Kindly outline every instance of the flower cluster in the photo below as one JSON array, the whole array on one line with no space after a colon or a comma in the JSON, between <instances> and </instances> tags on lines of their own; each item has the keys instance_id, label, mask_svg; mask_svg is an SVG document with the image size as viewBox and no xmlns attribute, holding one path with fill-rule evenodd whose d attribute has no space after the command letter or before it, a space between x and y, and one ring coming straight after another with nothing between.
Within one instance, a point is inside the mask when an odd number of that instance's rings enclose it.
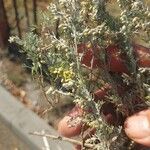
<instances>
[{"instance_id":1,"label":"flower cluster","mask_svg":"<svg viewBox=\"0 0 150 150\"><path fill-rule=\"evenodd\" d=\"M86 110L92 110L85 114L84 121L90 126L96 128L96 135L85 142L91 142L94 140L100 141L99 144L95 144L95 149L106 149L110 146L111 148L114 137L117 144L124 145L125 141L122 143L116 138L123 134L123 132L119 126L109 126L99 114L102 107L105 103L102 99L106 99L108 104L113 103L117 108L117 112L125 115L133 111L132 102L130 101L138 92L136 91L142 91L147 94L139 94L143 98L148 97L147 89L149 89L148 80L144 80L148 73L148 69L146 68L139 67L142 63L137 66L138 60L135 59L133 44L136 38L145 39L143 42L150 44L150 14L149 8L147 8L141 0L117 0L116 5L118 4L120 10L120 14L114 17L107 9L107 5L115 1L95 0L59 0L59 3L52 3L48 6L46 11L41 14L43 20L37 34L31 33L27 34L23 40L16 38L11 38L10 41L15 41L22 45L22 51L26 53L28 57L32 62L32 73L35 73L50 81L51 85L47 93L54 93L51 91L56 91L66 95L70 93L74 102L82 108ZM103 98L97 102L94 101L94 92L104 86L107 83L111 84L112 89L107 93L107 97ZM120 94L127 86L130 90L124 94ZM122 90L118 85L125 85ZM118 119L116 114L116 123ZM120 63L120 67L116 66ZM142 47L141 50L145 51ZM126 60L125 62L121 60Z\"/></svg>"}]
</instances>

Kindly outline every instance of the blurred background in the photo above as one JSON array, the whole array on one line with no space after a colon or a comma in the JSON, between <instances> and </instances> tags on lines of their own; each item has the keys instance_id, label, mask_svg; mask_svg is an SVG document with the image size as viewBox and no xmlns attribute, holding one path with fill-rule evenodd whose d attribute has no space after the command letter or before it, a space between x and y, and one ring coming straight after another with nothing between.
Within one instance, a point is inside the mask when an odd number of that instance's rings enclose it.
<instances>
[{"instance_id":1,"label":"blurred background","mask_svg":"<svg viewBox=\"0 0 150 150\"><path fill-rule=\"evenodd\" d=\"M52 0L0 0L0 83L28 107L46 119L52 126L56 127L57 120L63 113L61 112L67 111L73 105L66 101L62 102L58 110L57 107L48 115L49 113L42 113L47 111L49 108L49 104L46 100L39 86L36 82L32 80L30 69L24 65L26 64L31 65L29 60L26 60L25 56L19 52L20 47L14 43L9 43L8 40L10 36L17 36L21 38L29 31L34 27L39 26L41 21L40 14L44 11L46 11L46 8Z\"/></svg>"},{"instance_id":2,"label":"blurred background","mask_svg":"<svg viewBox=\"0 0 150 150\"><path fill-rule=\"evenodd\" d=\"M49 110L49 104L46 100L42 91L39 86L36 82L32 80L32 77L29 69L24 66L24 63L28 63L23 55L19 51L19 46L13 43L11 45L8 41L9 37L13 35L18 35L21 39L33 26L39 26L41 21L40 15L42 11L46 11L46 8L52 0L0 0L0 84L2 85L12 94L27 107L32 110L47 121L51 125L56 129L58 125L56 125L61 117L69 110L74 106L68 97L61 97L62 101L56 105L55 109ZM111 15L117 16L120 12L118 7L114 1L108 5L108 10L113 14ZM5 139L5 138L0 137L0 149L4 149L2 147L1 141ZM145 0L146 5L150 6L150 0ZM4 131L2 126L0 126L0 131ZM16 150L18 149L13 148Z\"/></svg>"},{"instance_id":3,"label":"blurred background","mask_svg":"<svg viewBox=\"0 0 150 150\"><path fill-rule=\"evenodd\" d=\"M42 11L46 11L46 8L52 0L0 0L0 86L2 85L4 87L14 96L28 108L32 110L42 118L45 119L48 124L52 126L56 129L58 125L56 125L59 120L69 109L73 107L73 104L65 98L65 100L58 104L55 109L51 109L49 104L45 98L44 94L40 88L37 82L32 79L30 68L25 67L25 63L32 65L28 61L24 55L19 52L19 46L14 43L9 44L8 40L10 36L17 36L21 38L29 31L34 27L39 26L41 21L40 15ZM4 124L0 122L0 150L10 150L29 149L11 132L9 128L6 128ZM0 100L4 99L0 96Z\"/></svg>"}]
</instances>

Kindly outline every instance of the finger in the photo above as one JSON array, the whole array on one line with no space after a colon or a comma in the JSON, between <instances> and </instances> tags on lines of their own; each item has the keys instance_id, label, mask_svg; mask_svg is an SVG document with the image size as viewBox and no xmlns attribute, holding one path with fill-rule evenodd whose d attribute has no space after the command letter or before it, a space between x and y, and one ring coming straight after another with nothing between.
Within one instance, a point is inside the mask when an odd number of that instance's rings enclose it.
<instances>
[{"instance_id":1,"label":"finger","mask_svg":"<svg viewBox=\"0 0 150 150\"><path fill-rule=\"evenodd\" d=\"M70 112L59 122L58 127L58 132L63 136L68 137L72 137L76 136L80 134L82 130L82 125L83 125L82 121L82 117L83 111L80 107L76 106L70 111L72 112Z\"/></svg>"},{"instance_id":2,"label":"finger","mask_svg":"<svg viewBox=\"0 0 150 150\"><path fill-rule=\"evenodd\" d=\"M99 46L87 46L87 44L82 43L78 45L78 53L81 54L82 54L81 60L81 64L91 69L106 67L107 67L108 71L120 73L129 73L124 61L126 61L125 60L124 56L120 53L119 46L117 45L110 45L106 48L106 52L107 58L106 66L102 66L102 63L99 58L100 48L97 47ZM133 50L136 57L138 67L146 67L150 68L150 48L147 48L143 46L135 44L133 44Z\"/></svg>"},{"instance_id":3,"label":"finger","mask_svg":"<svg viewBox=\"0 0 150 150\"><path fill-rule=\"evenodd\" d=\"M83 129L82 128L83 123L82 120L82 116L85 111L85 110L82 109L78 106L76 105L63 119L59 122L58 127L58 132L63 136L67 137L71 137L79 135ZM93 94L94 96L94 100L97 101L99 99L103 99L105 96L107 92L110 88L110 87L107 83L104 87L98 90ZM86 110L88 112L89 111L91 110Z\"/></svg>"},{"instance_id":4,"label":"finger","mask_svg":"<svg viewBox=\"0 0 150 150\"><path fill-rule=\"evenodd\" d=\"M82 148L82 146L80 145L75 145L74 148L74 150L81 150Z\"/></svg>"},{"instance_id":5,"label":"finger","mask_svg":"<svg viewBox=\"0 0 150 150\"><path fill-rule=\"evenodd\" d=\"M150 48L146 48L146 47L139 45L135 44L134 43L133 48L135 52L135 54L137 58L137 60L139 67L145 67L143 68L147 67L150 68Z\"/></svg>"},{"instance_id":6,"label":"finger","mask_svg":"<svg viewBox=\"0 0 150 150\"><path fill-rule=\"evenodd\" d=\"M81 139L84 141L85 141L90 138L93 136L91 135L94 135L96 131L95 128L88 128L84 134L83 138ZM82 149L82 145L75 145L75 148L74 146L75 150L81 150ZM83 142L83 144L84 144L84 143Z\"/></svg>"},{"instance_id":7,"label":"finger","mask_svg":"<svg viewBox=\"0 0 150 150\"><path fill-rule=\"evenodd\" d=\"M98 100L105 99L105 97L110 89L111 89L111 86L109 84L105 84L103 87L97 90L93 93L94 101L97 102Z\"/></svg>"},{"instance_id":8,"label":"finger","mask_svg":"<svg viewBox=\"0 0 150 150\"><path fill-rule=\"evenodd\" d=\"M77 49L78 53L82 55L81 58L81 64L91 69L93 69L97 68L101 66L101 63L98 57L98 54L99 50L97 46L93 47L95 46L92 47L90 44L90 46L87 44L82 43L77 46L79 48Z\"/></svg>"},{"instance_id":9,"label":"finger","mask_svg":"<svg viewBox=\"0 0 150 150\"><path fill-rule=\"evenodd\" d=\"M125 64L126 63L125 60L126 60L124 56L120 53L119 46L117 45L111 45L106 48L107 56L107 66L109 71L113 72L124 73L128 74L129 73L127 68ZM133 47L133 51L135 55L138 67L141 67L146 68L146 67L150 68L150 48L147 48L141 45L134 44L132 45Z\"/></svg>"},{"instance_id":10,"label":"finger","mask_svg":"<svg viewBox=\"0 0 150 150\"><path fill-rule=\"evenodd\" d=\"M128 117L124 124L125 132L129 138L130 138L136 142L140 144L142 144L146 146L149 146L150 148L150 109L146 109L148 110L144 110L130 117Z\"/></svg>"},{"instance_id":11,"label":"finger","mask_svg":"<svg viewBox=\"0 0 150 150\"><path fill-rule=\"evenodd\" d=\"M83 127L82 116L84 112L90 112L93 110L84 110L79 107L80 106L76 106L59 122L58 127L58 132L63 136L67 137L71 137L79 135L83 129L82 129ZM112 125L116 124L120 120L120 116L122 115L116 113L116 107L111 103L112 104L104 103L101 110L101 114L102 116L104 121L109 124ZM99 100L103 100L107 94L107 93L111 88L112 87L108 84L105 84L105 86L97 90L93 93L95 103L96 102Z\"/></svg>"}]
</instances>

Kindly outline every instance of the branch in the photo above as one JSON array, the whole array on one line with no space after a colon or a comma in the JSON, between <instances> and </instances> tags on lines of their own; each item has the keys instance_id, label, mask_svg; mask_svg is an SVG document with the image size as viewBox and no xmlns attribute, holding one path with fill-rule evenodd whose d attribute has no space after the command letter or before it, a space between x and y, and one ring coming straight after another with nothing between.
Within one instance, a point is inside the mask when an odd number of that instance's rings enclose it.
<instances>
[{"instance_id":1,"label":"branch","mask_svg":"<svg viewBox=\"0 0 150 150\"><path fill-rule=\"evenodd\" d=\"M48 142L47 137L43 136L43 141L45 146L45 150L50 150L50 147ZM43 129L42 133L45 134L45 131Z\"/></svg>"},{"instance_id":2,"label":"branch","mask_svg":"<svg viewBox=\"0 0 150 150\"><path fill-rule=\"evenodd\" d=\"M65 137L52 135L38 132L29 132L29 134L38 136L47 137L47 138L57 140L66 141L76 145L83 145L83 144L82 140L81 142L74 139L69 138ZM93 144L90 144L84 143L84 147L89 148L93 148Z\"/></svg>"}]
</instances>

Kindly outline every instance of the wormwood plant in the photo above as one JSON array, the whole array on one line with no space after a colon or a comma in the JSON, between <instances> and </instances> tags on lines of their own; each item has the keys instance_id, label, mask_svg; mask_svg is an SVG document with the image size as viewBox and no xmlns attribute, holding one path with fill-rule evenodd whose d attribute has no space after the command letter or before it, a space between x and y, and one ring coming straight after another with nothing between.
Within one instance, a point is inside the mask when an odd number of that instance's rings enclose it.
<instances>
[{"instance_id":1,"label":"wormwood plant","mask_svg":"<svg viewBox=\"0 0 150 150\"><path fill-rule=\"evenodd\" d=\"M144 5L143 0L119 0L115 1L101 0L58 0L58 1L49 5L46 11L41 14L43 20L41 24L37 29L37 33L31 32L26 34L22 41L17 37L11 37L9 41L14 41L23 46L21 51L27 55L28 59L32 60L32 73L34 77L37 77L43 86L43 78L50 82L49 89L45 92L47 96L51 97L58 94L63 95L68 95L72 97L74 103L78 105L85 110L91 110L84 114L83 121L90 126L96 129L95 135L83 142L93 144L93 149L105 150L110 149L114 150L121 149L133 149L134 143L125 136L123 129L122 124L110 125L107 124L100 115L103 104L110 102L114 104L117 108L117 113L125 117L132 114L138 110L145 108L149 103L149 93L150 86L148 77L149 75L149 69L140 67L138 66L136 57L134 56L133 43L135 44L138 37L147 47L150 46L150 12L148 7ZM113 72L106 67L94 66L95 57L86 56L86 62L89 58L90 66L82 63L84 56L87 52L87 49L92 49L100 61L102 66L107 66L108 60L108 55L105 49L111 45L117 45L119 48L119 55L124 55L124 65L127 67L128 73ZM105 100L101 99L95 103L92 92L108 84L112 87ZM112 2L119 6L120 13L114 17L107 9ZM128 92L120 96L117 89L117 85L121 85L128 87ZM132 99L137 95L145 102L143 103L133 102ZM52 106L56 103L51 99L49 101ZM80 51L80 46L87 47ZM118 122L120 121L118 116ZM109 107L105 109L110 109Z\"/></svg>"}]
</instances>

